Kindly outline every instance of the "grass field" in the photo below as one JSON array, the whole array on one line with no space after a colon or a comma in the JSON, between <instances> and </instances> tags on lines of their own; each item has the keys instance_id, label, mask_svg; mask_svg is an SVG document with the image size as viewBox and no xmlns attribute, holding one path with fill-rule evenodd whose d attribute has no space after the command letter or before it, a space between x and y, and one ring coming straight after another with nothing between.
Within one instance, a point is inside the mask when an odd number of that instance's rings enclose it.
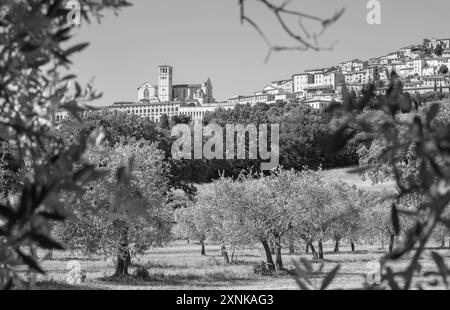
<instances>
[{"instance_id":1,"label":"grass field","mask_svg":"<svg viewBox=\"0 0 450 310\"><path fill-rule=\"evenodd\" d=\"M262 290L299 289L293 277L287 273L269 276L256 275L253 271L253 265L263 261L263 252L259 249L242 250L235 253L235 263L228 265L223 264L220 254L220 247L216 245L207 245L207 256L200 256L200 245L178 241L164 248L154 249L139 257L138 263L148 269L150 276L147 280L137 280L132 278L111 280L110 276L115 272L112 264L99 257L93 257L89 258L65 253L55 253L53 261L44 261L43 265L48 272L46 276L39 276L39 289L77 289L160 290L164 289L173 290L189 289L198 290L210 289L225 290ZM326 250L324 271L329 271L339 263L342 269L330 289L352 289L361 288L366 282L366 275L370 270L368 263L381 257L385 252L374 247L370 248L359 246L356 253L351 253L349 248L344 246L340 254L331 253L332 247L328 243ZM80 260L83 268L87 275L86 283L76 287L65 284L67 262L74 259ZM293 261L299 261L300 257L311 259L310 255L303 253L293 255L283 255L285 268L293 268ZM434 268L432 260L428 256L421 262L425 267L424 271ZM406 260L388 263L396 269L406 265ZM319 286L325 274L319 274L312 280ZM450 250L436 250L449 261ZM313 263L316 268L320 265ZM423 281L420 277L416 281Z\"/></svg>"},{"instance_id":2,"label":"grass field","mask_svg":"<svg viewBox=\"0 0 450 310\"><path fill-rule=\"evenodd\" d=\"M374 190L378 191L387 190L391 190L395 188L395 182L391 181L382 183L374 184L368 179L364 180L357 174L353 173L350 173L351 169L345 168L340 169L336 169L325 171L323 172L327 177L332 178L337 180L341 180L351 185L356 185L358 188L368 190Z\"/></svg>"},{"instance_id":3,"label":"grass field","mask_svg":"<svg viewBox=\"0 0 450 310\"><path fill-rule=\"evenodd\" d=\"M150 273L150 277L146 280L138 280L132 277L119 280L109 278L114 272L113 264L100 257L87 257L65 252L55 253L53 260L46 261L42 264L48 272L45 276L39 276L39 289L131 289L135 290L150 289L154 290L167 289L174 290L187 289L202 290L206 289L231 290L260 290L299 289L292 275L285 273L269 276L256 275L253 271L253 267L264 260L264 254L262 249L256 248L236 251L233 264L225 265L222 260L219 246L212 244L207 245L207 256L200 255L200 245L193 243L188 245L186 241L178 241L161 248L153 249L135 259L134 263L144 266ZM369 271L368 263L378 259L386 253L385 249L380 249L375 245L371 246L357 245L357 253L352 253L345 243L341 247L341 253L332 253L332 244L325 244L325 271L329 271L337 265L342 265L339 274L331 287L333 289L350 289L361 288L366 282L366 276ZM331 178L340 179L348 183L362 188L375 190L390 189L394 187L394 183L387 183L374 186L368 181L363 181L356 175L348 173L348 169L339 169L325 172ZM88 277L83 285L75 287L65 284L65 278L67 273L66 266L69 260L79 260ZM283 258L286 269L293 268L293 261L298 261L302 258L311 259L310 255L300 251L295 256L284 253ZM422 262L425 271L435 269L429 249ZM406 265L406 260L388 262L395 270ZM450 250L444 250L436 249L446 260L450 262ZM318 285L322 282L325 274L318 274L312 281ZM423 278L417 277L416 282L425 283ZM320 265L314 264L316 268Z\"/></svg>"}]
</instances>

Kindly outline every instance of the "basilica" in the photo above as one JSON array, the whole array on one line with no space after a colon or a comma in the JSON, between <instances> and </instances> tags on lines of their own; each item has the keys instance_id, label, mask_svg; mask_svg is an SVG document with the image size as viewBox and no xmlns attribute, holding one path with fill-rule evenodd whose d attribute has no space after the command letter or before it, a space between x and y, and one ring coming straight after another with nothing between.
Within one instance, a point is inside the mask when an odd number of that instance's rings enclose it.
<instances>
[{"instance_id":1,"label":"basilica","mask_svg":"<svg viewBox=\"0 0 450 310\"><path fill-rule=\"evenodd\" d=\"M159 66L158 86L155 86L148 82L138 88L138 102L143 103L160 103L177 101L187 104L203 105L213 103L215 102L213 95L213 87L210 79L200 84L185 84L173 85L173 67L167 65Z\"/></svg>"},{"instance_id":2,"label":"basilica","mask_svg":"<svg viewBox=\"0 0 450 310\"><path fill-rule=\"evenodd\" d=\"M207 113L211 113L219 109L229 110L234 108L236 104L231 104L227 102L216 102L213 96L213 87L210 79L200 84L187 84L173 85L173 67L166 65L159 67L158 85L156 86L148 82L138 88L138 100L130 102L115 102L109 106L101 107L102 110L133 114L142 117L148 118L155 122L160 122L164 115L170 118L177 116L186 116L191 118L192 122L201 122L203 118ZM55 123L59 123L69 116L68 111L57 111L54 117Z\"/></svg>"}]
</instances>

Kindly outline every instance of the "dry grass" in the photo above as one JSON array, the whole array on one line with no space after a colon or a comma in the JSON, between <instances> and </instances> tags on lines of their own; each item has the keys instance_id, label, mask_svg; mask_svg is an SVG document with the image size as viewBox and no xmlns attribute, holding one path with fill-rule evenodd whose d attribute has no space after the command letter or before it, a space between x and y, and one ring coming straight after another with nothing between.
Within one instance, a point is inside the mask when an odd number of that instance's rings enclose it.
<instances>
[{"instance_id":1,"label":"dry grass","mask_svg":"<svg viewBox=\"0 0 450 310\"><path fill-rule=\"evenodd\" d=\"M351 173L349 172L353 169L349 168L342 168L338 169L327 170L323 173L328 177L333 179L340 180L349 184L350 185L354 185L361 189L377 191L387 190L391 190L395 188L395 182L393 181L382 183L377 184L373 184L371 180L369 179L364 180L359 174Z\"/></svg>"},{"instance_id":2,"label":"dry grass","mask_svg":"<svg viewBox=\"0 0 450 310\"><path fill-rule=\"evenodd\" d=\"M207 256L200 256L200 246L196 244L186 244L186 241L179 241L162 248L154 249L136 259L134 263L144 266L148 270L150 275L148 279L142 281L132 277L121 279L110 279L114 271L114 265L99 257L86 257L61 253L55 253L54 260L44 262L44 266L48 273L40 278L39 289L116 289L123 290L127 289L140 290L182 290L186 289L199 290L209 289L226 290L278 290L283 289L294 290L298 288L294 279L286 273L270 276L254 275L253 266L265 260L262 249L256 248L237 251L235 255L235 263L228 265L224 264L220 255L220 247L216 245L207 245ZM376 246L367 246L357 245L357 253L351 253L349 248L344 245L340 254L332 253L332 244L326 244L325 271L329 271L337 265L341 265L340 271L330 289L354 289L363 287L366 282L366 276L368 272L368 262L376 260L385 254L384 250L380 251ZM374 190L391 189L395 187L393 182L375 185L368 181L363 181L358 175L349 173L349 169L337 169L323 172L330 178L338 179L361 188ZM73 259L80 260L87 275L87 280L82 286L74 287L64 284L67 262ZM297 261L301 258L311 259L310 255L303 253L291 256L285 253L283 257L285 268L293 268L293 261ZM422 261L423 272L436 269L428 253ZM389 263L395 270L406 266L408 260L402 260ZM444 257L446 261L450 261L450 250L436 250ZM326 275L322 274L312 281L319 284ZM424 278L416 277L417 282L424 283Z\"/></svg>"},{"instance_id":3,"label":"dry grass","mask_svg":"<svg viewBox=\"0 0 450 310\"><path fill-rule=\"evenodd\" d=\"M261 276L253 273L253 265L263 261L263 252L258 248L237 251L235 258L237 262L229 265L223 263L220 254L220 247L216 245L207 245L207 256L200 256L200 248L198 244L189 244L180 241L163 248L151 250L134 262L144 266L150 272L150 277L145 280L139 280L133 277L121 279L111 279L114 270L113 266L100 258L87 258L76 256L70 257L65 253L56 253L53 260L44 262L44 267L48 270L48 274L39 278L39 289L113 289L124 290L128 289L139 290L181 290L185 289L202 290L206 289L229 290L261 290L298 289L294 279L286 273L270 276ZM339 254L331 253L332 245L328 244L326 248L325 272L340 264L341 268L338 276L332 285L331 289L353 289L363 287L368 270L367 263L381 257L385 253L372 247L359 247L357 253L352 253L345 246ZM74 287L64 284L67 260L80 259L83 267L87 274L87 280L82 286ZM310 255L303 253L290 256L285 253L284 258L285 267L293 268L293 259L297 261L302 257L310 259ZM430 257L423 260L424 270L429 270L435 268ZM406 260L390 263L395 269L406 266ZM440 251L447 261L450 257L450 251L444 250ZM312 280L318 284L322 282L323 274ZM424 280L417 277L417 281Z\"/></svg>"}]
</instances>

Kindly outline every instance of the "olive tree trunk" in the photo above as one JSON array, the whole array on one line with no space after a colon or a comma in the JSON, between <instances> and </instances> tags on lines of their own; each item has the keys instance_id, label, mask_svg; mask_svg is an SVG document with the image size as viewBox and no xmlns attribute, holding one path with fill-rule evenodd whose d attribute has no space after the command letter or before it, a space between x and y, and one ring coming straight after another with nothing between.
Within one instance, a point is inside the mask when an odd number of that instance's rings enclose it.
<instances>
[{"instance_id":1,"label":"olive tree trunk","mask_svg":"<svg viewBox=\"0 0 450 310\"><path fill-rule=\"evenodd\" d=\"M390 235L389 248L389 253L392 253L393 251L393 250L395 243L395 235L393 234Z\"/></svg>"},{"instance_id":2,"label":"olive tree trunk","mask_svg":"<svg viewBox=\"0 0 450 310\"><path fill-rule=\"evenodd\" d=\"M221 254L223 258L225 263L227 264L231 263L230 262L227 250L226 249L225 245L222 245L221 248Z\"/></svg>"},{"instance_id":3,"label":"olive tree trunk","mask_svg":"<svg viewBox=\"0 0 450 310\"><path fill-rule=\"evenodd\" d=\"M115 276L119 276L128 275L128 269L131 264L131 257L129 249L128 234L129 229L126 223L122 221L116 221L116 228L118 229L119 237L117 248L117 261L115 273Z\"/></svg>"},{"instance_id":4,"label":"olive tree trunk","mask_svg":"<svg viewBox=\"0 0 450 310\"><path fill-rule=\"evenodd\" d=\"M204 256L206 255L205 245L204 240L200 240L201 250L201 255Z\"/></svg>"},{"instance_id":5,"label":"olive tree trunk","mask_svg":"<svg viewBox=\"0 0 450 310\"><path fill-rule=\"evenodd\" d=\"M353 241L351 241L351 251L354 252L355 252L355 245Z\"/></svg>"},{"instance_id":6,"label":"olive tree trunk","mask_svg":"<svg viewBox=\"0 0 450 310\"><path fill-rule=\"evenodd\" d=\"M289 255L294 255L295 253L294 241L293 238L290 238L289 243Z\"/></svg>"},{"instance_id":7,"label":"olive tree trunk","mask_svg":"<svg viewBox=\"0 0 450 310\"><path fill-rule=\"evenodd\" d=\"M276 260L276 268L278 271L283 270L282 252L281 238L277 236L275 244Z\"/></svg>"},{"instance_id":8,"label":"olive tree trunk","mask_svg":"<svg viewBox=\"0 0 450 310\"><path fill-rule=\"evenodd\" d=\"M260 240L263 246L266 256L266 261L267 265L270 270L274 270L275 269L275 265L273 259L271 251L271 249L267 240L263 239Z\"/></svg>"},{"instance_id":9,"label":"olive tree trunk","mask_svg":"<svg viewBox=\"0 0 450 310\"><path fill-rule=\"evenodd\" d=\"M339 253L340 252L339 243L340 241L337 237L335 240L335 246L334 251L335 253Z\"/></svg>"},{"instance_id":10,"label":"olive tree trunk","mask_svg":"<svg viewBox=\"0 0 450 310\"><path fill-rule=\"evenodd\" d=\"M318 259L319 257L317 252L312 242L308 242L307 244L307 248L311 249L312 254L313 258L314 259Z\"/></svg>"},{"instance_id":11,"label":"olive tree trunk","mask_svg":"<svg viewBox=\"0 0 450 310\"><path fill-rule=\"evenodd\" d=\"M319 253L318 258L320 259L324 259L323 243L322 239L320 240L319 241L318 245Z\"/></svg>"}]
</instances>

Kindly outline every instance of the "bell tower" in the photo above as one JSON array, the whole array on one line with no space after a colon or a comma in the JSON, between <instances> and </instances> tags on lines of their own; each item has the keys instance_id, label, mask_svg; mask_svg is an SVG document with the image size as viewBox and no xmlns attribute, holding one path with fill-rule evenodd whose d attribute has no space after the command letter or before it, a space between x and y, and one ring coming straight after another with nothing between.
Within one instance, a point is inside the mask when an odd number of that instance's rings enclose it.
<instances>
[{"instance_id":1,"label":"bell tower","mask_svg":"<svg viewBox=\"0 0 450 310\"><path fill-rule=\"evenodd\" d=\"M173 75L173 67L166 65L162 66L159 66L158 88L158 96L160 101L163 102L167 102L172 101L172 89L173 81L172 83Z\"/></svg>"}]
</instances>

